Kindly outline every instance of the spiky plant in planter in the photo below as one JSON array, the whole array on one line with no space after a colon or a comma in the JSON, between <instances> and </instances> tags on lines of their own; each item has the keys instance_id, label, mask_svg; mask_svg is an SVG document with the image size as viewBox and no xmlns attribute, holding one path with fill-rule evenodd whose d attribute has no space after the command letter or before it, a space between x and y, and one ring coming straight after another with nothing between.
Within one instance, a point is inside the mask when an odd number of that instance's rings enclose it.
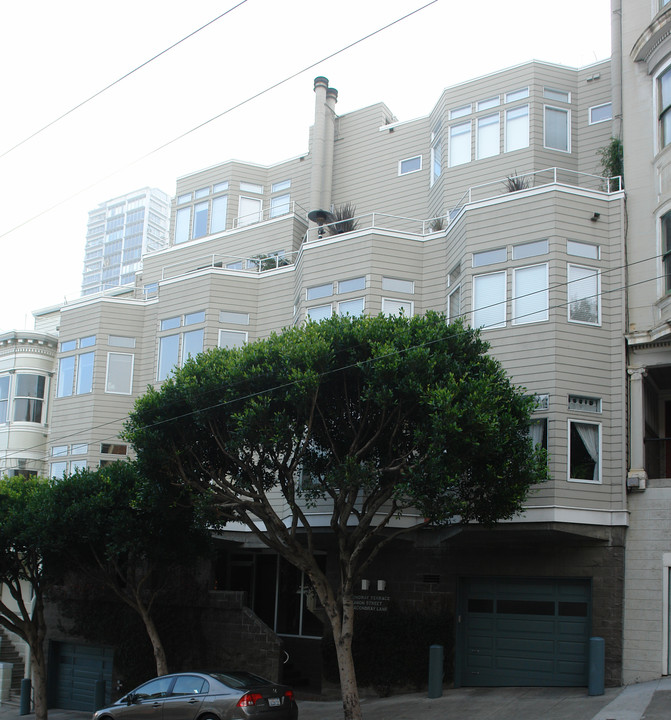
<instances>
[{"instance_id":1,"label":"spiky plant in planter","mask_svg":"<svg viewBox=\"0 0 671 720\"><path fill-rule=\"evenodd\" d=\"M445 217L439 216L440 217L433 218L430 222L430 228L431 232L438 232L444 229L446 225L445 221Z\"/></svg>"},{"instance_id":2,"label":"spiky plant in planter","mask_svg":"<svg viewBox=\"0 0 671 720\"><path fill-rule=\"evenodd\" d=\"M528 189L530 185L529 177L526 175L519 176L515 170L514 175L507 176L504 182L504 186L508 192L516 192L522 190Z\"/></svg>"},{"instance_id":3,"label":"spiky plant in planter","mask_svg":"<svg viewBox=\"0 0 671 720\"><path fill-rule=\"evenodd\" d=\"M356 207L351 203L345 203L333 209L332 213L334 220L333 224L328 225L328 229L329 235L335 235L350 232L356 230L358 226L358 222L355 218L356 212Z\"/></svg>"}]
</instances>

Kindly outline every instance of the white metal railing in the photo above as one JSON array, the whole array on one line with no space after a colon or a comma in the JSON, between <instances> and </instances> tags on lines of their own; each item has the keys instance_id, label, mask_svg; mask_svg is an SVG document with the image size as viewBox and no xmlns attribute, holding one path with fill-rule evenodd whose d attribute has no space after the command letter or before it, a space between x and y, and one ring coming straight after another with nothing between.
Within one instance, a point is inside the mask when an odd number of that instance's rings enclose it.
<instances>
[{"instance_id":1,"label":"white metal railing","mask_svg":"<svg viewBox=\"0 0 671 720\"><path fill-rule=\"evenodd\" d=\"M516 192L556 185L583 188L606 194L618 192L622 189L621 177L604 177L576 171L553 167L542 170L513 175L470 187L451 210L444 215L422 220L381 213L370 213L308 229L306 236L308 242L322 240L349 232L376 229L400 232L423 236L444 230L459 214L465 205L506 195Z\"/></svg>"},{"instance_id":2,"label":"white metal railing","mask_svg":"<svg viewBox=\"0 0 671 720\"><path fill-rule=\"evenodd\" d=\"M515 173L504 178L470 187L461 198L453 210L460 210L463 205L484 200L514 192L551 185L562 185L587 189L608 194L622 190L621 176L613 177L605 177L582 172L555 167L519 174Z\"/></svg>"},{"instance_id":3,"label":"white metal railing","mask_svg":"<svg viewBox=\"0 0 671 720\"><path fill-rule=\"evenodd\" d=\"M231 228L236 229L256 224L270 220L275 220L290 215L294 215L307 222L307 211L294 201L291 201L283 205L274 207L268 207L243 216L238 217L233 219Z\"/></svg>"},{"instance_id":4,"label":"white metal railing","mask_svg":"<svg viewBox=\"0 0 671 720\"><path fill-rule=\"evenodd\" d=\"M164 280L211 268L258 273L276 269L294 264L298 251L290 252L278 251L246 257L224 254L210 254L167 265L162 268L161 279Z\"/></svg>"},{"instance_id":5,"label":"white metal railing","mask_svg":"<svg viewBox=\"0 0 671 720\"><path fill-rule=\"evenodd\" d=\"M308 243L327 239L347 233L375 229L404 233L421 237L446 229L466 205L508 195L516 192L541 188L555 185L582 188L605 194L619 192L622 188L621 177L606 177L554 167L547 169L512 175L492 181L469 187L453 208L443 215L423 220L385 213L368 213L322 225L308 227L304 239ZM210 268L259 273L294 264L299 252L273 252L249 257L219 254L206 255L163 266L161 276L163 280ZM254 222L248 222L251 216L234 220L234 228L242 228L267 220L275 220L291 216L307 224L307 213L298 203L292 202L290 211L270 216L272 209L254 215Z\"/></svg>"}]
</instances>

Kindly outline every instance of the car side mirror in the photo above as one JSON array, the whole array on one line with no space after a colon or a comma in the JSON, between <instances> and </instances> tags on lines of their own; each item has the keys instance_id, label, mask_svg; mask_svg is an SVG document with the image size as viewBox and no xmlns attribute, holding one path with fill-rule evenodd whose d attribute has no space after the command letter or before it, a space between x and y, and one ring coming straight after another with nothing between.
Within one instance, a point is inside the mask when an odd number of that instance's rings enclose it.
<instances>
[{"instance_id":1,"label":"car side mirror","mask_svg":"<svg viewBox=\"0 0 671 720\"><path fill-rule=\"evenodd\" d=\"M131 693L129 693L125 698L125 702L129 705L136 703L139 699L137 694Z\"/></svg>"}]
</instances>

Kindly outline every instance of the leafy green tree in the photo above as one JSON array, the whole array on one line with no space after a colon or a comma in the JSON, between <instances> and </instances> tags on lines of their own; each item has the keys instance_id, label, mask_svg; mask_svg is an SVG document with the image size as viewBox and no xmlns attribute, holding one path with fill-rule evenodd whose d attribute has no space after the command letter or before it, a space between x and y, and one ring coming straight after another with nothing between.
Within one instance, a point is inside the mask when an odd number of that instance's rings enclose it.
<instances>
[{"instance_id":1,"label":"leafy green tree","mask_svg":"<svg viewBox=\"0 0 671 720\"><path fill-rule=\"evenodd\" d=\"M25 479L19 476L0 479L0 585L4 586L5 593L0 596L0 624L23 639L30 647L34 684L33 688L36 720L47 720L47 669L44 648L46 629L44 614L45 594L56 578L49 572L49 564L44 557L58 550L58 538L52 534L52 519L49 498L53 485L51 481L33 477Z\"/></svg>"},{"instance_id":2,"label":"leafy green tree","mask_svg":"<svg viewBox=\"0 0 671 720\"><path fill-rule=\"evenodd\" d=\"M470 521L489 523L515 515L532 485L546 478L545 464L527 436L533 400L514 387L477 333L458 324L447 326L443 315L430 313L422 317L334 317L320 324L309 323L236 350L215 349L189 360L174 376L139 399L127 425L126 436L133 443L144 472L159 479L170 477L204 494L223 516L242 522L266 544L307 575L330 621L338 660L345 719L362 717L352 656L355 584L378 553L401 533L417 527L412 518L424 518L418 525ZM327 575L317 562L310 508L316 505L330 514L330 528L338 555L338 572ZM275 500L279 489L284 499L281 508Z\"/></svg>"},{"instance_id":3,"label":"leafy green tree","mask_svg":"<svg viewBox=\"0 0 671 720\"><path fill-rule=\"evenodd\" d=\"M120 461L97 470L79 470L55 484L50 500L58 511L57 531L62 544L67 550L61 557L68 567L84 574L99 587L105 587L140 616L152 645L158 675L168 674L169 670L165 651L154 617L155 606L174 574L175 568L208 551L210 535L206 516L201 513L184 487L149 482L139 473L134 462Z\"/></svg>"}]
</instances>

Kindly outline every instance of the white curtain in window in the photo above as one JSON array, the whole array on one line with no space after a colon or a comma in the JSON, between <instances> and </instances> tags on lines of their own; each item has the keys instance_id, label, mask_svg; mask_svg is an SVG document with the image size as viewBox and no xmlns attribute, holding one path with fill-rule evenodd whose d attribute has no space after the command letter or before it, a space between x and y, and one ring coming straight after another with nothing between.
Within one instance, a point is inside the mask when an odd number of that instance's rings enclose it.
<instances>
[{"instance_id":1,"label":"white curtain in window","mask_svg":"<svg viewBox=\"0 0 671 720\"><path fill-rule=\"evenodd\" d=\"M534 448L542 446L544 438L546 423L545 419L541 419L532 421L529 427L529 435L533 443Z\"/></svg>"},{"instance_id":2,"label":"white curtain in window","mask_svg":"<svg viewBox=\"0 0 671 720\"><path fill-rule=\"evenodd\" d=\"M599 478L599 426L587 424L575 423L576 430L594 464L593 480L597 481Z\"/></svg>"}]
</instances>

